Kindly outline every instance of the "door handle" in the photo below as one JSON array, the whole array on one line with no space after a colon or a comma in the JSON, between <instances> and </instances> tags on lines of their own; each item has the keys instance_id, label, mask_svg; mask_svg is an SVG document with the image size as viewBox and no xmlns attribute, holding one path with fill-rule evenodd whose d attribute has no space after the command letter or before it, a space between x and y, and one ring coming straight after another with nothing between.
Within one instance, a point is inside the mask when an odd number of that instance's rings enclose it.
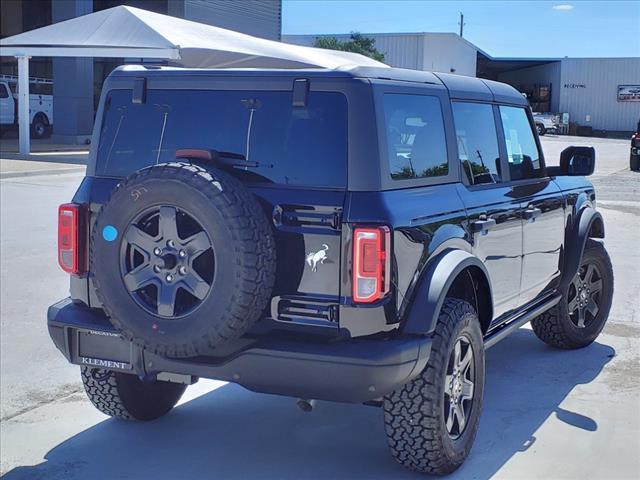
<instances>
[{"instance_id":1,"label":"door handle","mask_svg":"<svg viewBox=\"0 0 640 480\"><path fill-rule=\"evenodd\" d=\"M471 223L473 233L480 233L484 235L488 233L489 230L496 226L496 220L489 218L484 218L480 217L482 218Z\"/></svg>"},{"instance_id":2,"label":"door handle","mask_svg":"<svg viewBox=\"0 0 640 480\"><path fill-rule=\"evenodd\" d=\"M542 213L541 209L532 207L529 207L523 211L523 218L527 220L532 220L536 218Z\"/></svg>"}]
</instances>

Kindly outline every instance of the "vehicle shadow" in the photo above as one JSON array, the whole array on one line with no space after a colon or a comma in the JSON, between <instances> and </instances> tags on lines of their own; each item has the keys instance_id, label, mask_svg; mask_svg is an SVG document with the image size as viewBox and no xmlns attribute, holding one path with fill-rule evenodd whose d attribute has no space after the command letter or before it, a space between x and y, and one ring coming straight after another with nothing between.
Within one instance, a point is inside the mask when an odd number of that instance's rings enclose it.
<instances>
[{"instance_id":1,"label":"vehicle shadow","mask_svg":"<svg viewBox=\"0 0 640 480\"><path fill-rule=\"evenodd\" d=\"M320 402L313 413L303 413L296 408L293 399L252 393L234 385L228 385L181 405L165 417L152 423L134 423L106 420L68 439L47 453L45 462L38 465L19 467L7 472L3 479L137 479L263 478L292 479L425 478L398 467L387 451L381 409L355 405L344 405ZM551 414L576 428L592 432L598 429L595 420L559 406L575 386L592 382L616 353L613 348L597 343L581 350L561 351L544 346L529 329L521 329L487 352L487 382L482 420L476 443L466 463L451 478L490 478L515 454L525 450L535 442L535 433Z\"/></svg>"}]
</instances>

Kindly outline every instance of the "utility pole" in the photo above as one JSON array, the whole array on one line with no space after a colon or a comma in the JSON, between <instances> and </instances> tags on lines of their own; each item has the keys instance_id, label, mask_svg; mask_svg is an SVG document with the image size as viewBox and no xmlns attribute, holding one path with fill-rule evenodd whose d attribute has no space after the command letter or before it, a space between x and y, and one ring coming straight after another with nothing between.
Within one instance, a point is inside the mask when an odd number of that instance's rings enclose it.
<instances>
[{"instance_id":1,"label":"utility pole","mask_svg":"<svg viewBox=\"0 0 640 480\"><path fill-rule=\"evenodd\" d=\"M460 19L459 23L460 29L460 34L459 32L460 37L463 37L463 28L465 24L464 21L464 15L461 11L460 14Z\"/></svg>"}]
</instances>

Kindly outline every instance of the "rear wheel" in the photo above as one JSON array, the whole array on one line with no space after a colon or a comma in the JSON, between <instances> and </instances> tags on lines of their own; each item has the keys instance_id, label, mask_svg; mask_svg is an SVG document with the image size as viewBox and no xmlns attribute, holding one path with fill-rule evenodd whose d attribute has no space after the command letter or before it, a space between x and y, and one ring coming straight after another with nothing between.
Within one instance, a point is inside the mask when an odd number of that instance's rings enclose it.
<instances>
[{"instance_id":1,"label":"rear wheel","mask_svg":"<svg viewBox=\"0 0 640 480\"><path fill-rule=\"evenodd\" d=\"M633 153L630 157L630 170L635 171L639 171L640 169L640 155L633 155Z\"/></svg>"},{"instance_id":2,"label":"rear wheel","mask_svg":"<svg viewBox=\"0 0 640 480\"><path fill-rule=\"evenodd\" d=\"M398 462L411 470L433 474L447 474L458 468L469 454L477 432L482 404L484 385L484 353L483 338L478 317L472 306L467 302L453 298L446 300L442 308L434 336L430 357L426 368L417 378L385 397L383 403L387 438L391 452Z\"/></svg>"},{"instance_id":3,"label":"rear wheel","mask_svg":"<svg viewBox=\"0 0 640 480\"><path fill-rule=\"evenodd\" d=\"M584 347L592 343L601 332L607 320L612 301L613 291L613 272L610 259L602 243L588 238L583 255L580 268L563 294L563 298L556 306L534 319L531 323L534 332L541 340L550 345L558 348L571 349Z\"/></svg>"},{"instance_id":4,"label":"rear wheel","mask_svg":"<svg viewBox=\"0 0 640 480\"><path fill-rule=\"evenodd\" d=\"M41 115L36 115L33 120L31 126L31 136L35 139L40 139L46 137L48 127L48 123L45 118Z\"/></svg>"},{"instance_id":5,"label":"rear wheel","mask_svg":"<svg viewBox=\"0 0 640 480\"><path fill-rule=\"evenodd\" d=\"M157 419L170 411L179 400L186 389L186 385L161 381L151 382L143 382L135 375L85 367L82 367L81 372L83 384L87 395L95 407L105 414L123 420L138 420L147 421Z\"/></svg>"}]
</instances>

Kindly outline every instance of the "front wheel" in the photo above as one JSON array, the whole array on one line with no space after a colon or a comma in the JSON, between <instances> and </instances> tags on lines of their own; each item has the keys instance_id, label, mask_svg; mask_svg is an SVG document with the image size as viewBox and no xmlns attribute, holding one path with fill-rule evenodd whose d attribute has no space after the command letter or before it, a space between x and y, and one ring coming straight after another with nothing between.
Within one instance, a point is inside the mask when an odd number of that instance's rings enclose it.
<instances>
[{"instance_id":1,"label":"front wheel","mask_svg":"<svg viewBox=\"0 0 640 480\"><path fill-rule=\"evenodd\" d=\"M539 136L544 136L546 132L544 125L540 124L536 124L536 128Z\"/></svg>"},{"instance_id":2,"label":"front wheel","mask_svg":"<svg viewBox=\"0 0 640 480\"><path fill-rule=\"evenodd\" d=\"M477 432L482 404L484 385L484 353L483 338L477 313L470 304L462 300L450 298L445 301L438 319L429 360L425 370L415 379L385 397L383 405L387 438L391 452L398 462L411 470L432 474L447 474L458 468L469 454Z\"/></svg>"},{"instance_id":3,"label":"front wheel","mask_svg":"<svg viewBox=\"0 0 640 480\"><path fill-rule=\"evenodd\" d=\"M601 242L588 238L579 270L563 293L563 297L556 306L532 320L531 324L534 332L542 341L557 348L570 349L582 348L592 343L602 331L608 317L613 295L613 272L611 262L604 246Z\"/></svg>"},{"instance_id":4,"label":"front wheel","mask_svg":"<svg viewBox=\"0 0 640 480\"><path fill-rule=\"evenodd\" d=\"M134 375L93 368L81 367L81 374L86 394L96 408L105 414L123 420L138 420L147 421L157 419L170 411L179 400L186 389L186 385L161 381L149 382L144 382Z\"/></svg>"}]
</instances>

